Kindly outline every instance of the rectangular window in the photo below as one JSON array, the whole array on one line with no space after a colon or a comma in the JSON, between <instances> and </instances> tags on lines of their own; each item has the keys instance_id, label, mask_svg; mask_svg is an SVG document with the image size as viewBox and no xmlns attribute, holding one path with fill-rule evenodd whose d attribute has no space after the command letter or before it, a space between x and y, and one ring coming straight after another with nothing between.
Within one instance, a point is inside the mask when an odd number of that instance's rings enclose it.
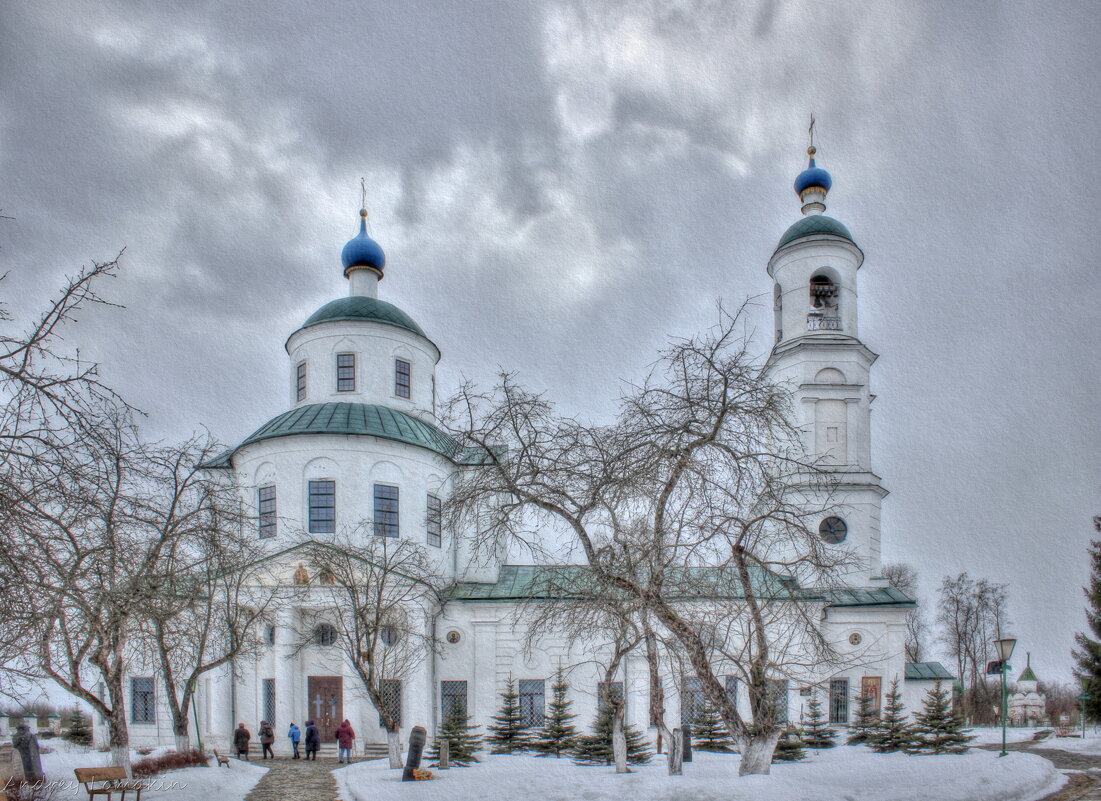
<instances>
[{"instance_id":1,"label":"rectangular window","mask_svg":"<svg viewBox=\"0 0 1101 801\"><path fill-rule=\"evenodd\" d=\"M519 679L518 687L520 710L523 719L522 726L533 728L541 727L544 722L545 700L545 679Z\"/></svg>"},{"instance_id":2,"label":"rectangular window","mask_svg":"<svg viewBox=\"0 0 1101 801\"><path fill-rule=\"evenodd\" d=\"M701 682L698 677L684 677L680 697L680 714L681 726L690 725L695 723L702 719L707 708Z\"/></svg>"},{"instance_id":3,"label":"rectangular window","mask_svg":"<svg viewBox=\"0 0 1101 801\"><path fill-rule=\"evenodd\" d=\"M336 356L337 392L351 392L355 391L355 354L349 353L341 353Z\"/></svg>"},{"instance_id":4,"label":"rectangular window","mask_svg":"<svg viewBox=\"0 0 1101 801\"><path fill-rule=\"evenodd\" d=\"M376 536L397 537L399 533L399 492L398 487L381 484L374 484L374 532Z\"/></svg>"},{"instance_id":5,"label":"rectangular window","mask_svg":"<svg viewBox=\"0 0 1101 801\"><path fill-rule=\"evenodd\" d=\"M786 724L788 721L788 679L777 679L775 680L767 680L767 687L768 699L774 710L774 719L777 724Z\"/></svg>"},{"instance_id":6,"label":"rectangular window","mask_svg":"<svg viewBox=\"0 0 1101 801\"><path fill-rule=\"evenodd\" d=\"M402 680L390 679L381 679L379 688L382 698L383 706L394 719L398 726L402 726ZM380 714L379 725L384 725Z\"/></svg>"},{"instance_id":7,"label":"rectangular window","mask_svg":"<svg viewBox=\"0 0 1101 801\"><path fill-rule=\"evenodd\" d=\"M410 377L411 367L408 361L397 359L395 362L395 394L399 397L406 398L410 398Z\"/></svg>"},{"instance_id":8,"label":"rectangular window","mask_svg":"<svg viewBox=\"0 0 1101 801\"><path fill-rule=\"evenodd\" d=\"M307 370L306 361L301 361L296 368L296 398L298 402L305 400L307 395Z\"/></svg>"},{"instance_id":9,"label":"rectangular window","mask_svg":"<svg viewBox=\"0 0 1101 801\"><path fill-rule=\"evenodd\" d=\"M442 543L442 511L441 500L436 496L429 494L427 496L427 521L426 525L427 535L427 543L432 546L441 547Z\"/></svg>"},{"instance_id":10,"label":"rectangular window","mask_svg":"<svg viewBox=\"0 0 1101 801\"><path fill-rule=\"evenodd\" d=\"M738 704L737 698L738 694L738 680L736 676L727 675L725 678L725 690L727 698L736 709Z\"/></svg>"},{"instance_id":11,"label":"rectangular window","mask_svg":"<svg viewBox=\"0 0 1101 801\"><path fill-rule=\"evenodd\" d=\"M441 717L445 718L454 713L466 716L467 712L467 681L441 681Z\"/></svg>"},{"instance_id":12,"label":"rectangular window","mask_svg":"<svg viewBox=\"0 0 1101 801\"><path fill-rule=\"evenodd\" d=\"M274 485L258 488L258 504L259 534L260 538L269 538L275 536L276 532L276 489Z\"/></svg>"},{"instance_id":13,"label":"rectangular window","mask_svg":"<svg viewBox=\"0 0 1101 801\"><path fill-rule=\"evenodd\" d=\"M308 481L309 502L308 515L309 533L335 533L335 481L329 480Z\"/></svg>"},{"instance_id":14,"label":"rectangular window","mask_svg":"<svg viewBox=\"0 0 1101 801\"><path fill-rule=\"evenodd\" d=\"M276 706L275 679L271 678L262 680L262 695L264 715L262 718L274 727L276 722Z\"/></svg>"},{"instance_id":15,"label":"rectangular window","mask_svg":"<svg viewBox=\"0 0 1101 801\"><path fill-rule=\"evenodd\" d=\"M154 679L150 677L131 677L131 723L155 723Z\"/></svg>"},{"instance_id":16,"label":"rectangular window","mask_svg":"<svg viewBox=\"0 0 1101 801\"><path fill-rule=\"evenodd\" d=\"M849 709L848 705L849 687L848 678L830 680L829 722L833 724L849 724Z\"/></svg>"},{"instance_id":17,"label":"rectangular window","mask_svg":"<svg viewBox=\"0 0 1101 801\"><path fill-rule=\"evenodd\" d=\"M623 699L623 682L612 682L608 692L612 699ZM600 682L597 686L597 701L599 710L606 706L604 700L606 683Z\"/></svg>"}]
</instances>

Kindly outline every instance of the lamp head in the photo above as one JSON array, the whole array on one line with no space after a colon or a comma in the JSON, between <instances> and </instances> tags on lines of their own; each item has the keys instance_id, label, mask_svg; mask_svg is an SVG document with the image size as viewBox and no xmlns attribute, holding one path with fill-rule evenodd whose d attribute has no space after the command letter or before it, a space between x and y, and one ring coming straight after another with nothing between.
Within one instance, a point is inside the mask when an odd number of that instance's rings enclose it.
<instances>
[{"instance_id":1,"label":"lamp head","mask_svg":"<svg viewBox=\"0 0 1101 801\"><path fill-rule=\"evenodd\" d=\"M1016 638L1005 637L995 640L995 644L998 650L999 658L1003 661L1007 661L1011 658L1016 642Z\"/></svg>"}]
</instances>

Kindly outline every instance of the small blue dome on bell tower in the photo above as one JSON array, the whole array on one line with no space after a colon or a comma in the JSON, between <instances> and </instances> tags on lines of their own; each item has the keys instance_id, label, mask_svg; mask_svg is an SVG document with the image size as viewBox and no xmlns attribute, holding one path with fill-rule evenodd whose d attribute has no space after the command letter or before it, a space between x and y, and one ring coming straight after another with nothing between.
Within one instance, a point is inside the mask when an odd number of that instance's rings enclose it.
<instances>
[{"instance_id":1,"label":"small blue dome on bell tower","mask_svg":"<svg viewBox=\"0 0 1101 801\"><path fill-rule=\"evenodd\" d=\"M381 279L385 264L385 253L379 244L368 235L366 228L367 209L360 209L361 220L358 234L348 241L343 248L341 256L345 277L352 268L367 268L376 271Z\"/></svg>"},{"instance_id":2,"label":"small blue dome on bell tower","mask_svg":"<svg viewBox=\"0 0 1101 801\"><path fill-rule=\"evenodd\" d=\"M797 176L794 186L797 195L801 197L804 191L813 187L822 189L828 192L833 184L830 174L825 170L816 166L815 159L816 148L812 146L808 148L809 166Z\"/></svg>"}]
</instances>

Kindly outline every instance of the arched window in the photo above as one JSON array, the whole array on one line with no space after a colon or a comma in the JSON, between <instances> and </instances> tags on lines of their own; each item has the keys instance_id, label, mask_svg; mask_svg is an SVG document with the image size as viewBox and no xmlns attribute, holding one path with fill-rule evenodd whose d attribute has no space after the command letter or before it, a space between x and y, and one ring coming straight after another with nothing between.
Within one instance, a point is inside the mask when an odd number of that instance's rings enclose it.
<instances>
[{"instance_id":1,"label":"arched window","mask_svg":"<svg viewBox=\"0 0 1101 801\"><path fill-rule=\"evenodd\" d=\"M808 330L840 330L839 295L838 286L827 275L817 274L810 279L809 290L809 296L811 309L808 315Z\"/></svg>"},{"instance_id":2,"label":"arched window","mask_svg":"<svg viewBox=\"0 0 1101 801\"><path fill-rule=\"evenodd\" d=\"M317 626L314 631L314 644L320 646L332 646L336 643L338 634L335 626L326 623L322 623Z\"/></svg>"}]
</instances>

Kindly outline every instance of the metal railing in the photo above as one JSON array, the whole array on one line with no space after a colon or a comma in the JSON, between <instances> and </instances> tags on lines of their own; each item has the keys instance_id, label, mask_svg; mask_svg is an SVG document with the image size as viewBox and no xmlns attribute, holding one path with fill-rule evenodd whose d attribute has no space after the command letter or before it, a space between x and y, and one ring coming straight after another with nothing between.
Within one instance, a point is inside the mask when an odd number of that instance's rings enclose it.
<instances>
[{"instance_id":1,"label":"metal railing","mask_svg":"<svg viewBox=\"0 0 1101 801\"><path fill-rule=\"evenodd\" d=\"M820 330L841 330L841 319L839 316L827 317L812 316L807 317L807 329L811 331Z\"/></svg>"}]
</instances>

